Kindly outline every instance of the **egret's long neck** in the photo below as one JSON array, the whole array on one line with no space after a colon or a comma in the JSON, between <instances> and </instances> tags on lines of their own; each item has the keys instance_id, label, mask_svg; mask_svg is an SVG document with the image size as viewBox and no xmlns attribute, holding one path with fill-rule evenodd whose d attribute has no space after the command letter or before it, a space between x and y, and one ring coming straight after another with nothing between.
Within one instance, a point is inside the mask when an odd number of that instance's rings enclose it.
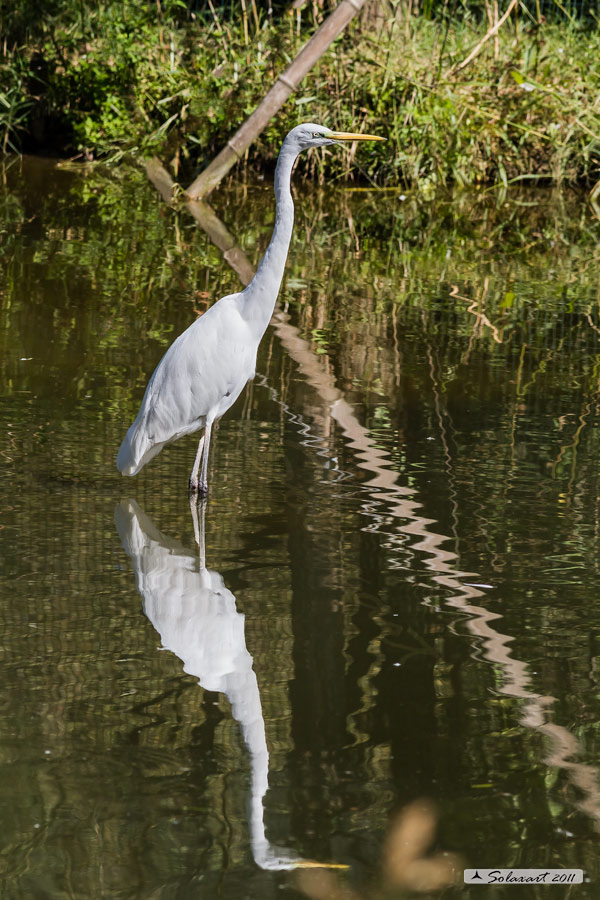
<instances>
[{"instance_id":1,"label":"egret's long neck","mask_svg":"<svg viewBox=\"0 0 600 900\"><path fill-rule=\"evenodd\" d=\"M244 295L247 302L245 313L248 319L255 323L257 331L262 335L270 320L281 284L293 228L294 216L294 206L290 189L291 174L293 165L298 153L295 147L286 146L284 141L276 166L274 186L276 205L276 219L272 238L252 280L245 290Z\"/></svg>"}]
</instances>

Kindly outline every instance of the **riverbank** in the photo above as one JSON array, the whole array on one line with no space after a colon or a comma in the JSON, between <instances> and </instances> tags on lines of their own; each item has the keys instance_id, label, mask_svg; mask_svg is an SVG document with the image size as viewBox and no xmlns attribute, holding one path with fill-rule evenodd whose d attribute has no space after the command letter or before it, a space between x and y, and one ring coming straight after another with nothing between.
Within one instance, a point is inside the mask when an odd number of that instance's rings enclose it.
<instances>
[{"instance_id":1,"label":"riverbank","mask_svg":"<svg viewBox=\"0 0 600 900\"><path fill-rule=\"evenodd\" d=\"M506 183L521 181L595 184L600 178L600 32L569 21L562 24L538 23L509 16L496 35L481 43L491 24L466 15L459 21L438 21L404 15L379 18L371 5L326 54L247 155L245 165L259 169L271 166L275 151L287 129L304 120L384 134L390 138L385 145L357 149L355 154L314 153L299 163L304 175L320 180L366 181L386 185L418 183L423 190L443 184ZM19 46L3 50L0 137L4 150L43 152L89 160L156 155L182 180L211 160L315 29L314 9L270 19L253 5L236 19L214 16L182 22L163 5L152 11L124 4L117 9L100 4L80 19L66 13L48 29L41 21L34 33L25 29Z\"/></svg>"}]
</instances>

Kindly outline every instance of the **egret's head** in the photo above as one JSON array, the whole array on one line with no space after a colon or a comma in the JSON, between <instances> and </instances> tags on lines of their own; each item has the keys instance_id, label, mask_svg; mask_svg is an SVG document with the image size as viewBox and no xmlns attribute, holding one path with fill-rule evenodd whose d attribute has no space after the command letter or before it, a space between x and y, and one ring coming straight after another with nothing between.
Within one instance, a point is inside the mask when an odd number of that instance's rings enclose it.
<instances>
[{"instance_id":1,"label":"egret's head","mask_svg":"<svg viewBox=\"0 0 600 900\"><path fill-rule=\"evenodd\" d=\"M336 132L315 123L303 123L290 131L285 141L297 145L298 152L313 147L325 146L344 142L366 140L380 141L385 139L378 136L364 134L341 132Z\"/></svg>"}]
</instances>

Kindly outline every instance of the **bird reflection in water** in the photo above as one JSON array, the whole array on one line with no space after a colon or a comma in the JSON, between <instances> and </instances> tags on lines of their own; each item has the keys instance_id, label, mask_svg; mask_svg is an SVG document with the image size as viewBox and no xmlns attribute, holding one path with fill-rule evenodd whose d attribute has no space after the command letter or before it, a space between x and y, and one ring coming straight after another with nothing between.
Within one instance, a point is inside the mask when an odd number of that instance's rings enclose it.
<instances>
[{"instance_id":1,"label":"bird reflection in water","mask_svg":"<svg viewBox=\"0 0 600 900\"><path fill-rule=\"evenodd\" d=\"M162 534L134 500L122 501L116 508L115 519L121 542L131 560L144 611L161 638L163 648L171 651L181 659L185 673L195 676L204 689L225 694L230 703L233 717L239 724L250 756L251 778L249 813L251 849L256 864L264 870L282 870L327 865L300 859L290 852L269 842L265 834L263 799L268 788L268 754L260 694L252 660L245 643L244 615L236 610L236 600L219 573L206 568L204 531L205 503L190 502L199 554L195 555Z\"/></svg>"}]
</instances>

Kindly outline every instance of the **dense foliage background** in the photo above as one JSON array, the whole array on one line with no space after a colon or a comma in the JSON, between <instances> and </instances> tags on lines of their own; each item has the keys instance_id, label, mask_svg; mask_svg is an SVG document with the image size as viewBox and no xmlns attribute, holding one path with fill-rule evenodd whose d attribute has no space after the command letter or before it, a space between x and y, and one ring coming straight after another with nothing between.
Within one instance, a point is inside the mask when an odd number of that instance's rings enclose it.
<instances>
[{"instance_id":1,"label":"dense foliage background","mask_svg":"<svg viewBox=\"0 0 600 900\"><path fill-rule=\"evenodd\" d=\"M597 0L518 2L495 38L491 37L468 65L460 67L508 5L489 0L422 0L369 0L362 13L328 51L247 156L251 165L270 159L285 130L302 120L314 120L344 128L376 130L392 138L385 146L360 150L356 159L339 155L314 155L302 162L305 172L318 176L371 179L384 184L508 181L517 179L596 182L600 174L600 36ZM215 4L210 0L159 0L152 2L97 0L0 0L0 144L4 152L27 151L88 159L159 155L179 178L206 164L262 98L264 93L335 4L318 1L289 4L255 0Z\"/></svg>"}]
</instances>

